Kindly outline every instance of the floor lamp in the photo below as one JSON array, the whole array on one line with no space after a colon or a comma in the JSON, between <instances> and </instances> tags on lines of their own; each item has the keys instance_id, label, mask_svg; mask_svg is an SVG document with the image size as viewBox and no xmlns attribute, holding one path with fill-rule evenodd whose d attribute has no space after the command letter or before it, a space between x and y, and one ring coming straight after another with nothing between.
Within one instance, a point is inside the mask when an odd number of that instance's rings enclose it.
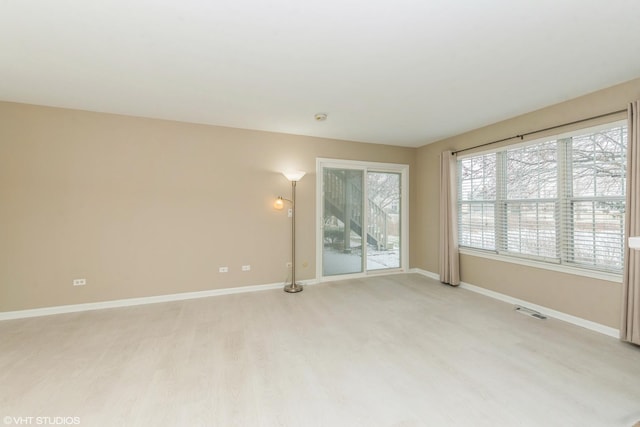
<instances>
[{"instance_id":1,"label":"floor lamp","mask_svg":"<svg viewBox=\"0 0 640 427\"><path fill-rule=\"evenodd\" d=\"M280 210L284 208L284 200L291 202L291 216L292 220L291 245L292 250L291 261L291 283L286 284L284 288L284 292L293 293L301 292L303 289L302 285L296 282L295 270L296 266L295 255L295 217L296 213L295 198L296 183L306 174L302 171L292 171L290 172L283 172L283 174L292 184L292 196L291 200L279 196L274 205L276 209Z\"/></svg>"}]
</instances>

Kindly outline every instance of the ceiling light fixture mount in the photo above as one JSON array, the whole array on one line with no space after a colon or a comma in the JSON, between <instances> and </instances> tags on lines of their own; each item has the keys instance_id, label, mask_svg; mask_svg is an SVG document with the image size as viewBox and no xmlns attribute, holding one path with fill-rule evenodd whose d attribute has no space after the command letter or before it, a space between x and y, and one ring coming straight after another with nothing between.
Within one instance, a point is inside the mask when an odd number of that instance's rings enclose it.
<instances>
[{"instance_id":1,"label":"ceiling light fixture mount","mask_svg":"<svg viewBox=\"0 0 640 427\"><path fill-rule=\"evenodd\" d=\"M328 115L325 113L316 113L314 116L314 118L315 120L321 122L319 121L324 121L327 119Z\"/></svg>"}]
</instances>

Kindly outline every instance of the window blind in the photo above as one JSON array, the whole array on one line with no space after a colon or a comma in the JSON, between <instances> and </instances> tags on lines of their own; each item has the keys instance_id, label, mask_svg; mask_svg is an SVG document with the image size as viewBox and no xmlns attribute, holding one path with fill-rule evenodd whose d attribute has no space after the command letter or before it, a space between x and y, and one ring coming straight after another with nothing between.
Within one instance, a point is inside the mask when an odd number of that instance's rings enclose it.
<instances>
[{"instance_id":1,"label":"window blind","mask_svg":"<svg viewBox=\"0 0 640 427\"><path fill-rule=\"evenodd\" d=\"M618 123L487 153L461 158L458 163L459 246L488 250L505 255L620 273L623 265L625 184L626 178L626 124Z\"/></svg>"},{"instance_id":2,"label":"window blind","mask_svg":"<svg viewBox=\"0 0 640 427\"><path fill-rule=\"evenodd\" d=\"M624 244L624 212L625 208L627 132L626 126L618 126L594 132L589 132L576 135L566 141L566 167L562 168L565 195L561 208L561 216L563 220L562 236L564 252L563 257L567 263L614 271L621 271L623 266Z\"/></svg>"}]
</instances>

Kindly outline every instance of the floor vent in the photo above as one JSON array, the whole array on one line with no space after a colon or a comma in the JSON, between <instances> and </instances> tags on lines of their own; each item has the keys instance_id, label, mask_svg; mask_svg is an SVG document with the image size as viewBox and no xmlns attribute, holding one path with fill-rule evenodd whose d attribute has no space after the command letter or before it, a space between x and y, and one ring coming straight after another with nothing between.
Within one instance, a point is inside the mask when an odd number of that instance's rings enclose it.
<instances>
[{"instance_id":1,"label":"floor vent","mask_svg":"<svg viewBox=\"0 0 640 427\"><path fill-rule=\"evenodd\" d=\"M514 309L516 311L522 314L541 320L545 320L547 317L539 312L522 306L516 305Z\"/></svg>"}]
</instances>

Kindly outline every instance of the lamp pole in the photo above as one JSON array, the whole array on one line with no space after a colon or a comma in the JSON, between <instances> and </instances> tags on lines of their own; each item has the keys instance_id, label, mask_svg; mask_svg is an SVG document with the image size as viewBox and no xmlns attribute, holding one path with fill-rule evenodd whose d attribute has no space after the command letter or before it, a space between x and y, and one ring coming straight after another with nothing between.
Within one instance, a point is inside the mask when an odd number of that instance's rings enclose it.
<instances>
[{"instance_id":1,"label":"lamp pole","mask_svg":"<svg viewBox=\"0 0 640 427\"><path fill-rule=\"evenodd\" d=\"M303 289L302 285L296 283L296 279L295 270L296 266L295 253L296 253L295 246L296 241L295 236L295 224L296 208L295 204L296 192L296 183L305 175L305 171L288 171L282 173L292 184L292 199L290 200L292 208L291 209L291 219L292 217L291 225L292 229L291 234L291 248L292 252L291 257L291 264L292 278L291 283L284 285L284 292L293 293L301 292ZM276 206L279 210L283 208L283 200L287 200L279 196Z\"/></svg>"},{"instance_id":2,"label":"lamp pole","mask_svg":"<svg viewBox=\"0 0 640 427\"><path fill-rule=\"evenodd\" d=\"M292 273L291 277L292 277L291 283L284 286L284 291L290 293L294 293L301 292L303 289L302 285L296 283L296 277L295 270L296 266L295 253L295 225L296 207L295 203L296 195L296 181L292 179L292 197L291 201L292 207L292 227L291 236L292 242L291 241L292 252L291 259L292 264L291 268Z\"/></svg>"}]
</instances>

